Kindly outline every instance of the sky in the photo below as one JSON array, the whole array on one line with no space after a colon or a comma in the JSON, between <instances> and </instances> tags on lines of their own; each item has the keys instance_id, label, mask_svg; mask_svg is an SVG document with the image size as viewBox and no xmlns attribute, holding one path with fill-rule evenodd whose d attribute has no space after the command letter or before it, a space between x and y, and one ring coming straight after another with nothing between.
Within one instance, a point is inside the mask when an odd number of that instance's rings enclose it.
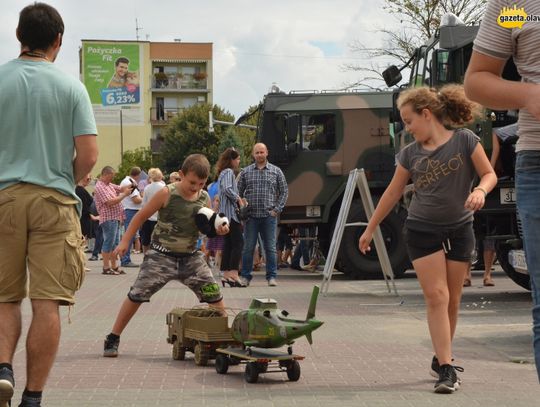
<instances>
[{"instance_id":1,"label":"sky","mask_svg":"<svg viewBox=\"0 0 540 407\"><path fill-rule=\"evenodd\" d=\"M384 0L250 0L200 0L194 1L174 0L132 0L128 1L94 0L51 0L47 1L61 13L66 27L61 51L55 63L68 74L79 77L78 52L82 39L136 40L136 19L140 40L158 41L213 42L214 72L214 102L237 117L260 101L274 83L283 91L339 89L357 80L360 74L342 69L344 64L370 65L365 53L352 53L349 45L355 41L360 41L369 47L383 47L385 38L377 30L383 27L392 29L398 21L383 11ZM19 46L15 33L20 10L32 2L21 0L0 0L0 64L18 56ZM379 64L384 68L392 61L379 60Z\"/></svg>"}]
</instances>

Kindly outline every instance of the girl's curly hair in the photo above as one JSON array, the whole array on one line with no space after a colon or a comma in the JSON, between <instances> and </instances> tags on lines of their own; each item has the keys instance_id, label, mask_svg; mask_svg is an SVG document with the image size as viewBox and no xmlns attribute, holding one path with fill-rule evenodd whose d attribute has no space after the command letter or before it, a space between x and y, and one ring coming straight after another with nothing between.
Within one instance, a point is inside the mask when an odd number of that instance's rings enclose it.
<instances>
[{"instance_id":1,"label":"girl's curly hair","mask_svg":"<svg viewBox=\"0 0 540 407\"><path fill-rule=\"evenodd\" d=\"M462 85L453 85L446 85L439 90L426 87L412 88L402 92L398 98L397 105L400 110L405 105L410 105L413 111L419 114L424 109L430 110L435 117L444 125L452 127L458 127L474 121L475 117L480 117L481 106L467 98Z\"/></svg>"}]
</instances>

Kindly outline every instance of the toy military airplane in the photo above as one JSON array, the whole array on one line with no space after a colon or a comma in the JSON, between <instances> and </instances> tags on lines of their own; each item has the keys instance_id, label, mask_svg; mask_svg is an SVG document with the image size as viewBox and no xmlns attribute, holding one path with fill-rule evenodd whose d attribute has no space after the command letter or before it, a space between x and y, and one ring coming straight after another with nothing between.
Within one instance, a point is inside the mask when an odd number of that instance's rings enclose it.
<instances>
[{"instance_id":1,"label":"toy military airplane","mask_svg":"<svg viewBox=\"0 0 540 407\"><path fill-rule=\"evenodd\" d=\"M249 309L242 311L236 315L231 328L233 338L237 341L242 343L245 347L274 348L293 344L296 339L305 336L310 344L312 344L312 332L324 323L314 318L317 299L319 291L319 287L315 286L313 290L306 318L305 320L301 320L290 318L287 311L277 309L277 302L273 299L253 299L250 305Z\"/></svg>"}]
</instances>

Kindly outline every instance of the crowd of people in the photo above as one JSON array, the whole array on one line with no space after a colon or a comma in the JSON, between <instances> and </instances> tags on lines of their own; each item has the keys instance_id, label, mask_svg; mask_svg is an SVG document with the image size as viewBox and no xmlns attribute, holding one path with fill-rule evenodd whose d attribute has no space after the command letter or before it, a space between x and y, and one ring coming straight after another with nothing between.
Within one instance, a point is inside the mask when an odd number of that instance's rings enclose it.
<instances>
[{"instance_id":1,"label":"crowd of people","mask_svg":"<svg viewBox=\"0 0 540 407\"><path fill-rule=\"evenodd\" d=\"M26 344L27 378L19 407L41 406L42 393L58 349L60 337L59 306L73 304L85 272L84 246L93 235L95 241L90 261L102 256L104 275L125 275L125 268L136 267L140 270L119 310L104 344L104 357L117 357L121 334L138 309L171 280L179 281L218 314L226 313L222 287L247 287L252 283L258 241L265 260L267 286L276 287L280 263L299 269L301 256L308 264L309 230L298 230L299 246L293 255L290 235L295 233L284 228L277 234L278 218L287 201L288 186L280 168L268 162L268 148L260 142L252 146L253 163L240 170L240 153L229 147L218 158L212 196L205 190L212 168L204 154L190 154L165 185L160 169L150 168L146 179L140 167L133 167L118 186L112 182L116 171L108 165L102 169L92 197L87 189L97 157L96 125L88 93L80 82L63 74L53 64L61 48L65 24L56 9L43 3L36 3L22 9L16 33L22 49L18 58L0 66L1 109L0 132L3 144L0 153L0 231L10 236L0 241L0 407L9 406L14 392L13 356L22 330L21 301L29 296L33 308ZM357 245L364 254L369 250L374 230L401 198L405 186L412 179L414 191L405 225L407 249L425 298L428 325L434 352L431 364L436 393L452 393L460 386L459 367L453 366L452 344L456 329L461 296L475 242L472 226L473 213L484 206L486 195L493 189L498 179L476 135L463 127L474 119L478 106L464 95L494 109L519 109L516 173L517 202L524 233L524 242L533 295L534 353L540 380L540 299L538 235L539 169L540 76L531 63L540 35L540 24L522 32L518 43L510 30L497 25L497 14L506 1L491 0L474 47L464 86L448 85L438 90L422 87L401 92L397 103L403 122L415 141L397 153L396 171ZM222 280L221 288L200 248L200 232L193 215L206 206L227 215L230 223L217 227L206 247L222 253L218 262ZM505 62L511 55L524 79L521 83L502 80L501 75ZM131 247L139 238L144 256L141 265L132 262ZM524 0L528 13L540 15L540 3ZM492 283L490 274L484 276L484 285ZM57 258L67 259L59 267Z\"/></svg>"}]
</instances>

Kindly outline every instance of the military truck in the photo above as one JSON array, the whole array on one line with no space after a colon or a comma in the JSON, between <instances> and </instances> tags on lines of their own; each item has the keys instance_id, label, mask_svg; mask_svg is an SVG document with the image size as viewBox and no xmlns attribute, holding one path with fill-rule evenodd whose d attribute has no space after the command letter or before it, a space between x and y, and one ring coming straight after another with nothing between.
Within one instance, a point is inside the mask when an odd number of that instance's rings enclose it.
<instances>
[{"instance_id":1,"label":"military truck","mask_svg":"<svg viewBox=\"0 0 540 407\"><path fill-rule=\"evenodd\" d=\"M172 354L173 359L178 360L184 360L187 351L194 353L195 364L201 366L206 366L209 360L216 358L216 349L222 347L226 347L230 345L240 345L233 338L228 323L228 317L217 315L216 311L209 309L192 309L176 308L167 314L166 321L168 328L167 342L173 345Z\"/></svg>"},{"instance_id":2,"label":"military truck","mask_svg":"<svg viewBox=\"0 0 540 407\"><path fill-rule=\"evenodd\" d=\"M514 182L514 140L501 146L501 154L502 166L498 174L499 178L497 186L487 197L485 207L475 214L475 232L478 242L487 237L495 240L497 256L501 266L508 276L515 282L526 289L530 289L530 282L521 241L521 228L516 209ZM441 26L427 43L416 50L409 63L399 69L395 66L388 67L382 74L389 88L398 84L402 79L400 72L410 64L410 77L406 87L422 86L439 87L451 83L462 83L472 52L472 48L479 26L466 26L453 15L445 15L441 21ZM486 110L485 115L471 127L480 138L489 156L492 148L492 128L517 122L517 115L510 111L492 111ZM404 131L397 109L394 108L393 125L398 149L412 140ZM511 58L504 68L503 77L509 80L517 80L521 79ZM394 99L396 101L399 93L404 87L395 90ZM481 257L482 253L476 253Z\"/></svg>"},{"instance_id":3,"label":"military truck","mask_svg":"<svg viewBox=\"0 0 540 407\"><path fill-rule=\"evenodd\" d=\"M258 128L258 140L266 144L269 151L269 161L282 169L288 182L289 194L286 206L280 216L280 223L295 226L311 227L316 230L316 236L323 251L328 249L340 207L349 172L355 168L364 168L373 200L377 201L393 176L395 161L395 146L390 124L393 111L393 92L312 92L270 93L265 96L260 108ZM358 249L358 240L363 229L359 227L349 227L345 230L336 264L337 269L354 278L362 278L380 275L380 266L375 250L364 256ZM406 213L405 206L399 205L388 216L381 225L390 261L395 275L401 275L410 266L402 234L402 228ZM365 221L366 217L359 197L355 197L350 210L349 221Z\"/></svg>"},{"instance_id":4,"label":"military truck","mask_svg":"<svg viewBox=\"0 0 540 407\"><path fill-rule=\"evenodd\" d=\"M323 251L328 249L341 203L348 173L355 168L364 168L373 200L377 202L391 179L395 167L395 153L412 140L404 131L395 102L402 87L392 91L370 92L363 91L337 92L297 91L286 94L279 91L267 94L260 106L257 138L269 147L269 161L281 167L289 184L289 198L280 218L281 224L312 227ZM401 81L401 71L408 66L412 67L408 86L428 85L433 86L462 82L472 51L472 43L480 27L463 25L448 16L438 31L424 46L418 48L408 64L400 69L394 66L387 69L383 74L388 86L392 87ZM520 236L520 227L516 214L513 172L500 178L495 190L488 196L485 208L477 214L475 224L478 241L488 236L496 240L497 256L504 270L513 281L525 288L530 288ZM364 256L358 249L358 240L364 227L346 227L336 262L336 269L354 278L365 278L380 275L380 265L375 249ZM405 202L400 202L380 225L394 274L400 277L410 266L401 230L407 213ZM491 128L512 123L516 118L504 111L486 113L486 118L475 123L473 129L480 137L489 155L491 149ZM347 222L366 221L359 197L355 196ZM503 75L506 79L520 80L513 61L509 61Z\"/></svg>"}]
</instances>

